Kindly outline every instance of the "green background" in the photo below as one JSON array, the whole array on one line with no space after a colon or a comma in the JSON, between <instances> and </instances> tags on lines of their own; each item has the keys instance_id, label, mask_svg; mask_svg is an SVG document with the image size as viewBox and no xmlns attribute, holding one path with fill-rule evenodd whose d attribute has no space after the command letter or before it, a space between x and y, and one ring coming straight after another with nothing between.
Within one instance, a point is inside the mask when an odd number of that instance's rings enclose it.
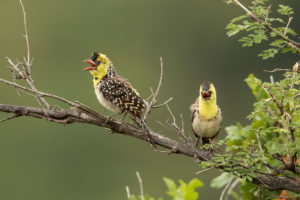
<instances>
[{"instance_id":1,"label":"green background","mask_svg":"<svg viewBox=\"0 0 300 200\"><path fill-rule=\"evenodd\" d=\"M84 103L106 115L111 114L100 106L94 93L90 74L81 70L87 65L82 61L91 56L92 51L97 50L108 55L113 62L119 74L126 76L145 99L150 93L149 87L156 88L159 77L160 64L159 57L163 57L165 68L164 80L159 97L160 102L172 96L174 100L169 104L177 118L182 113L185 121L186 131L191 134L189 105L197 98L200 83L205 80L214 82L217 92L219 105L222 109L224 119L223 128L239 121L244 124L248 123L245 117L250 113L254 98L243 81L249 73L254 73L263 80L269 80L269 74L261 70L277 67L291 67L297 60L297 56L285 55L269 61L262 61L257 56L261 49L257 47L253 48L242 48L235 38L227 38L225 27L231 18L243 13L239 8L233 5L227 5L221 0L216 1L150 0L88 0L82 1L60 0L44 1L24 0L27 15L31 52L33 59L33 78L38 89ZM130 137L114 134L102 128L84 124L60 125L37 119L23 117L0 124L0 199L44 200L118 199L126 199L125 185L129 186L132 193L138 193L138 183L134 171L140 171L144 184L145 193L158 197L165 196L166 187L161 178L165 176L177 180L189 181L192 177L197 177L204 181L206 189L199 189L201 199L218 199L222 190L209 189L209 181L221 172L215 170L199 175L194 175L199 169L193 159L178 155L169 155L154 151L149 144ZM19 1L0 0L0 78L11 79L5 56L21 60L26 53L23 24L23 18ZM16 90L0 83L0 103L37 106L36 100L21 93L19 97ZM157 124L157 120L164 122L169 116L166 109L153 110L148 120L154 130L175 138L176 136ZM282 2L293 7L300 13L300 3L296 0ZM299 14L294 16L291 27L295 28L295 24L299 22ZM227 134L222 128L221 139ZM9 116L0 112L0 118ZM275 80L281 77L275 73Z\"/></svg>"}]
</instances>

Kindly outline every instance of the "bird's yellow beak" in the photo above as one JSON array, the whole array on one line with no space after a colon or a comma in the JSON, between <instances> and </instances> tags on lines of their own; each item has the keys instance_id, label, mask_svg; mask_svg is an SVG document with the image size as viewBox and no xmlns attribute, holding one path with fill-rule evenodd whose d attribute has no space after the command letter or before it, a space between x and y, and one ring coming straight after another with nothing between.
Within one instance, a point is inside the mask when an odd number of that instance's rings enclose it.
<instances>
[{"instance_id":1,"label":"bird's yellow beak","mask_svg":"<svg viewBox=\"0 0 300 200\"><path fill-rule=\"evenodd\" d=\"M91 65L91 67L87 67L82 70L84 70L88 71L92 70L96 70L97 69L96 64L93 60L89 59L83 61Z\"/></svg>"}]
</instances>

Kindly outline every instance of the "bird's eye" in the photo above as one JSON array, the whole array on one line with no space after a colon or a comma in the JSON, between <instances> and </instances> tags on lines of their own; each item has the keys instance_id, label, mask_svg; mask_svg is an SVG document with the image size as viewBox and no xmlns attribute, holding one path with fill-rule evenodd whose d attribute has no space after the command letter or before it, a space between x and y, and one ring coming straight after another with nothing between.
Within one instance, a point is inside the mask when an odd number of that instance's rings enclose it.
<instances>
[{"instance_id":1,"label":"bird's eye","mask_svg":"<svg viewBox=\"0 0 300 200\"><path fill-rule=\"evenodd\" d=\"M212 91L209 91L208 94L211 95L212 93Z\"/></svg>"},{"instance_id":2,"label":"bird's eye","mask_svg":"<svg viewBox=\"0 0 300 200\"><path fill-rule=\"evenodd\" d=\"M100 61L96 60L95 62L97 66L100 64Z\"/></svg>"},{"instance_id":3,"label":"bird's eye","mask_svg":"<svg viewBox=\"0 0 300 200\"><path fill-rule=\"evenodd\" d=\"M98 53L96 52L94 52L92 58L91 56L91 60L95 61L97 59L98 55Z\"/></svg>"},{"instance_id":4,"label":"bird's eye","mask_svg":"<svg viewBox=\"0 0 300 200\"><path fill-rule=\"evenodd\" d=\"M100 78L96 77L93 79L97 80Z\"/></svg>"}]
</instances>

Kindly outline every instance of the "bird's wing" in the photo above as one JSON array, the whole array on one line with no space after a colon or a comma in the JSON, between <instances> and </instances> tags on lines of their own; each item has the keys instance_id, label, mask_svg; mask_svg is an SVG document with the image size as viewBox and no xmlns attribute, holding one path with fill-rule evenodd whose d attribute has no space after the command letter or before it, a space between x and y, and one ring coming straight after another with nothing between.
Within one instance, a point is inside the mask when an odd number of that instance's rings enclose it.
<instances>
[{"instance_id":1,"label":"bird's wing","mask_svg":"<svg viewBox=\"0 0 300 200\"><path fill-rule=\"evenodd\" d=\"M142 111L145 106L145 104L143 100L139 97L131 87L128 87L128 83L127 83L121 79L115 78L110 77L100 85L100 88L99 88L102 93L104 98L108 100L118 107L124 112L125 111L130 113L139 118L141 117Z\"/></svg>"},{"instance_id":2,"label":"bird's wing","mask_svg":"<svg viewBox=\"0 0 300 200\"><path fill-rule=\"evenodd\" d=\"M198 99L198 97L193 105L192 103L190 107L191 115L191 121L193 122L194 119L198 111L197 107L198 109L198 101L199 103Z\"/></svg>"}]
</instances>

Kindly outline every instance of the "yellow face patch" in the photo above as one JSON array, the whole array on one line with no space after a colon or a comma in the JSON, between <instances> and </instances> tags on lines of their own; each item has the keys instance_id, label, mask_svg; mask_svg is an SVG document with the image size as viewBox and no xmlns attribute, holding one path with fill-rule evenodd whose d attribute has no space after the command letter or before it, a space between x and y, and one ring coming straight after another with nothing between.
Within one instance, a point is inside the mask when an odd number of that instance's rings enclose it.
<instances>
[{"instance_id":1,"label":"yellow face patch","mask_svg":"<svg viewBox=\"0 0 300 200\"><path fill-rule=\"evenodd\" d=\"M110 66L110 60L104 54L98 53L98 56L95 62L100 62L100 64L98 65L96 70L93 70L89 72L92 74L93 78L94 87L96 87L100 81L107 73Z\"/></svg>"}]
</instances>

